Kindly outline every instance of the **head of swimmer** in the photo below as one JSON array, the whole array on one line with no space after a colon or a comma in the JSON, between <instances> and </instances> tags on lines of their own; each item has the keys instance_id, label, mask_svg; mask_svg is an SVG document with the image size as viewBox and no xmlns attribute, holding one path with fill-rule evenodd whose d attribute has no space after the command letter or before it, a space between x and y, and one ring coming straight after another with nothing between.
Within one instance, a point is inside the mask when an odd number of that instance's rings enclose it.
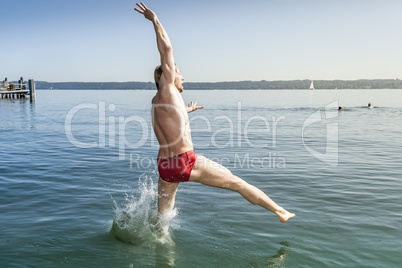
<instances>
[{"instance_id":1,"label":"head of swimmer","mask_svg":"<svg viewBox=\"0 0 402 268\"><path fill-rule=\"evenodd\" d=\"M184 79L179 68L175 65L175 77L174 84L178 91L181 93L184 91L183 84ZM159 90L159 84L162 73L163 72L162 67L163 66L159 65L155 68L154 74L154 78L157 89Z\"/></svg>"}]
</instances>

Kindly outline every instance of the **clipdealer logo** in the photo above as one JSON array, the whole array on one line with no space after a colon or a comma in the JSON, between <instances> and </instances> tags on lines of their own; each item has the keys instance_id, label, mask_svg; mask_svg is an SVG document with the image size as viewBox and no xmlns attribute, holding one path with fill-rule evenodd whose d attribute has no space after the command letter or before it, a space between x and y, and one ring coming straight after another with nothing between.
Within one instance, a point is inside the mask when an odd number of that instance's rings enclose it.
<instances>
[{"instance_id":1,"label":"clipdealer logo","mask_svg":"<svg viewBox=\"0 0 402 268\"><path fill-rule=\"evenodd\" d=\"M65 133L68 140L75 146L81 148L93 148L118 147L119 155L119 160L126 160L126 149L137 149L147 144L158 149L159 145L154 136L149 122L139 115L124 116L112 115L106 116L107 111L113 113L117 107L113 104L106 105L106 102L102 101L97 104L93 103L84 103L74 106L67 114L65 120ZM213 123L210 122L211 118L199 115L192 118L189 123L196 121L199 126L201 121L206 125L204 128L200 127L192 129L192 133L199 132L207 132L211 133L211 138L205 140L206 144L196 144L199 148L204 147L208 148L212 146L216 148L237 147L242 147L242 139L251 148L275 148L277 144L277 128L280 121L288 119L283 115L278 117L273 116L271 121L262 116L254 115L246 120L243 127L242 110L240 101L237 108L237 118L233 118L221 115L213 118ZM338 166L338 123L334 120L338 115L338 101L335 101L322 108L318 109L307 118L303 123L301 136L304 148L313 156L317 159L333 167ZM98 118L96 124L98 135L86 138L80 141L73 134L73 119L81 110L92 110ZM319 124L324 124L326 127L326 135L317 138L320 140L324 139L325 151L321 152L309 146L309 137L306 130L311 126L313 127ZM249 137L249 133L255 132L254 126L258 122L261 129L257 130L265 132L269 135L269 143L259 144L261 143L254 144ZM278 162L282 168L286 167L284 158L270 153L268 158L258 159L262 166L266 166L266 163L272 163L275 167ZM136 124L135 134L128 136L135 136L138 140L135 142L129 141L126 135L128 124ZM256 158L250 158L247 153L242 161L240 155L237 153L234 161L241 166L250 160L255 167ZM176 107L166 106L179 114L183 121L185 116L180 114ZM213 131L212 129L212 124L219 124L218 130ZM227 132L226 140L222 140L222 133ZM235 143L235 133L239 134ZM279 161L273 163L271 159ZM130 161L133 159L130 152ZM227 123L227 129L223 123ZM235 123L237 120L237 127Z\"/></svg>"},{"instance_id":2,"label":"clipdealer logo","mask_svg":"<svg viewBox=\"0 0 402 268\"><path fill-rule=\"evenodd\" d=\"M324 110L318 109L305 120L302 127L302 140L304 147L311 155L325 163L335 168L338 164L338 127L339 129L338 122L332 122L334 118L338 117L338 112L339 102L335 101L324 107ZM316 150L307 145L305 138L305 134L306 128L316 123L328 121L327 120L331 122L327 123L326 124L325 151L323 153Z\"/></svg>"}]
</instances>

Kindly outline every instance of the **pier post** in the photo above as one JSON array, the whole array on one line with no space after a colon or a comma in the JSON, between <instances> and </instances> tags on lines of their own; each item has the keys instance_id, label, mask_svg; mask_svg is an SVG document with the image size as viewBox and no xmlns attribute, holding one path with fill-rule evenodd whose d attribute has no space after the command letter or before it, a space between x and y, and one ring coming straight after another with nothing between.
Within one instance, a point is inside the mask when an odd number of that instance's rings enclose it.
<instances>
[{"instance_id":1,"label":"pier post","mask_svg":"<svg viewBox=\"0 0 402 268\"><path fill-rule=\"evenodd\" d=\"M35 84L33 79L29 79L29 86L30 98L30 102L36 101L35 100Z\"/></svg>"}]
</instances>

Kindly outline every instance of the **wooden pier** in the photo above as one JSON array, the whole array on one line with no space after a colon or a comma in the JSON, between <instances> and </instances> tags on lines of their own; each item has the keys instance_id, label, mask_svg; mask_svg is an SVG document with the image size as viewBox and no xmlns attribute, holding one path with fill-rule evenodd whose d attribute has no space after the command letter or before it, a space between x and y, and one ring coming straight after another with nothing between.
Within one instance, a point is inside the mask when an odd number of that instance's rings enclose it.
<instances>
[{"instance_id":1,"label":"wooden pier","mask_svg":"<svg viewBox=\"0 0 402 268\"><path fill-rule=\"evenodd\" d=\"M3 99L26 99L28 95L31 102L35 101L35 84L33 79L28 80L28 88L27 90L27 86L22 77L21 77L19 81L16 83L9 83L7 79L7 77L4 81L0 81L0 98Z\"/></svg>"}]
</instances>

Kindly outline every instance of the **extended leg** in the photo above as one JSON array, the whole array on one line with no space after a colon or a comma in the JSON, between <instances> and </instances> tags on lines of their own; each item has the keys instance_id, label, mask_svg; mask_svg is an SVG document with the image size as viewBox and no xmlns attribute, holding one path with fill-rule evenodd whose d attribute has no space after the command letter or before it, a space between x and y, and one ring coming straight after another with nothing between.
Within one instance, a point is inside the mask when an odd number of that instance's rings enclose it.
<instances>
[{"instance_id":1,"label":"extended leg","mask_svg":"<svg viewBox=\"0 0 402 268\"><path fill-rule=\"evenodd\" d=\"M251 203L265 208L276 214L282 223L295 216L296 215L287 211L278 205L263 192L255 186L249 184L240 178L232 174L230 171L219 164L208 159L202 156L198 156L189 180L194 181L210 186L228 189L239 193L247 200Z\"/></svg>"}]
</instances>

